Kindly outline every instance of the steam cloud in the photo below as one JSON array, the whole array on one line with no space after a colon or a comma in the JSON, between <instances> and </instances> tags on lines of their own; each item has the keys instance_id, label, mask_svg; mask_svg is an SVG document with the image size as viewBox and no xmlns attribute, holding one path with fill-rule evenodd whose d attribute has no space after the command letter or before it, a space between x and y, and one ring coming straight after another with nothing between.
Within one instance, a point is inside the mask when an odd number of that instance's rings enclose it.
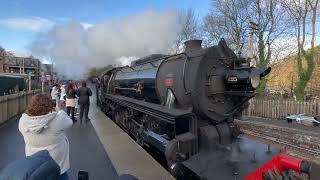
<instances>
[{"instance_id":1,"label":"steam cloud","mask_svg":"<svg viewBox=\"0 0 320 180\"><path fill-rule=\"evenodd\" d=\"M146 10L146 11L126 17L120 18L116 18L99 23L89 28L85 28L81 23L74 21L64 25L56 26L51 30L34 41L31 46L31 50L33 54L49 58L53 61L57 69L59 75L63 75L69 78L83 78L89 67L101 67L113 64L127 64L137 57L142 57L154 53L167 53L174 41L179 30L178 23L178 12L172 11L159 12L154 10Z\"/></svg>"}]
</instances>

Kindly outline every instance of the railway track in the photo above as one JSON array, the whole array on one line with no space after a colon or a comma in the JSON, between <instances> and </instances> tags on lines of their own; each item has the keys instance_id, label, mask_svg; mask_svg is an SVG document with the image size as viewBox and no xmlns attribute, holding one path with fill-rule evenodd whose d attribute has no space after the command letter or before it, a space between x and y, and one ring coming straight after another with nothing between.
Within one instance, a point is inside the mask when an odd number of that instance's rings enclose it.
<instances>
[{"instance_id":1,"label":"railway track","mask_svg":"<svg viewBox=\"0 0 320 180\"><path fill-rule=\"evenodd\" d=\"M239 127L240 131L246 136L256 139L280 148L285 148L289 154L320 165L320 133L311 129L305 128L301 128L297 125L288 124L284 121L281 123L273 123L273 121L261 121L253 120L249 118L248 120L235 120L235 125Z\"/></svg>"}]
</instances>

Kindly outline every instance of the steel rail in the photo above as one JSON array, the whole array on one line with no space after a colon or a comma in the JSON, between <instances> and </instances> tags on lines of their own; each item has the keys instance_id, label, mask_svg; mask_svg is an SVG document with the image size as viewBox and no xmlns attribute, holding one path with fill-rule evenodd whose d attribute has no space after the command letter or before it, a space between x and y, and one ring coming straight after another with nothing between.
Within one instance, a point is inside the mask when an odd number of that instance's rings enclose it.
<instances>
[{"instance_id":1,"label":"steel rail","mask_svg":"<svg viewBox=\"0 0 320 180\"><path fill-rule=\"evenodd\" d=\"M313 150L310 148L303 147L296 145L293 144L287 141L281 140L275 140L275 138L264 136L262 136L257 133L245 133L246 135L255 137L256 138L261 139L272 142L277 144L281 144L292 148L295 149L302 150L303 152L307 152L309 154L318 155L318 156L320 155L320 151L314 150Z\"/></svg>"},{"instance_id":2,"label":"steel rail","mask_svg":"<svg viewBox=\"0 0 320 180\"><path fill-rule=\"evenodd\" d=\"M258 125L255 121L245 120L247 121L236 120L234 121L235 125L239 127L241 132L246 136L248 136L257 139L258 141L261 140L266 142L272 144L280 146L285 146L285 147L288 151L303 157L306 159L316 162L318 165L320 162L320 149L317 143L319 142L307 142L303 145L303 140L297 141L293 136L291 140L289 134L290 133L297 133L297 129L292 129L285 127L286 131L288 134L286 137L285 134L283 139L282 136L278 136L276 132L275 131L279 130L279 133L286 133L281 131L284 127L278 126L269 122L263 123L261 122L260 121ZM274 133L269 133L265 132L266 127L267 128L270 127ZM310 136L310 134L305 134L306 136ZM275 129L275 126L277 126L277 129ZM264 128L261 129L262 125ZM305 147L308 146L310 147ZM312 148L315 147L317 148Z\"/></svg>"}]
</instances>

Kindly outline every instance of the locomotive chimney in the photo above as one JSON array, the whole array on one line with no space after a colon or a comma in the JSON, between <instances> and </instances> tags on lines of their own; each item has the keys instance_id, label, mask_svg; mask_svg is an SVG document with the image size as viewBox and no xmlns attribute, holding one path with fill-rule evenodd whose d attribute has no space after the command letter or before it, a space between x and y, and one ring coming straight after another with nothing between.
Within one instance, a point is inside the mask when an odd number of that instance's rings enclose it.
<instances>
[{"instance_id":1,"label":"locomotive chimney","mask_svg":"<svg viewBox=\"0 0 320 180\"><path fill-rule=\"evenodd\" d=\"M184 43L185 45L185 51L196 50L198 50L202 48L201 46L202 42L202 40L189 40Z\"/></svg>"}]
</instances>

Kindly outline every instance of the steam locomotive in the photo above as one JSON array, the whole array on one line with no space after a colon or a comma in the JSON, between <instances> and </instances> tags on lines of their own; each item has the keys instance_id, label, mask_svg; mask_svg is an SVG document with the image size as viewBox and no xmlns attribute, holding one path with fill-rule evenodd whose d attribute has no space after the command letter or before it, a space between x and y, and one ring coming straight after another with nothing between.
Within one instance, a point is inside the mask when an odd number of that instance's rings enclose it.
<instances>
[{"instance_id":1,"label":"steam locomotive","mask_svg":"<svg viewBox=\"0 0 320 180\"><path fill-rule=\"evenodd\" d=\"M176 177L183 179L189 179L212 178L214 172L220 174L218 179L233 179L235 173L233 169L239 169L240 178L244 177L246 173L253 171L255 167L246 167L243 173L239 163L242 159L239 154L241 145L246 145L246 140L238 140L239 131L233 122L235 118L241 116L242 111L247 107L249 99L255 96L255 90L258 86L260 80L270 72L271 68L260 68L250 67L248 60L233 52L227 45L223 38L217 45L206 49L201 47L201 40L190 40L185 43L185 51L179 54L171 55L154 54L132 62L131 66L118 67L108 70L101 75L99 87L97 91L97 100L98 104L104 112L128 133L134 137L139 144L153 147L164 154L170 172ZM227 166L228 162L235 162L231 169ZM201 167L212 168L205 170ZM226 163L222 162L227 158Z\"/></svg>"}]
</instances>

